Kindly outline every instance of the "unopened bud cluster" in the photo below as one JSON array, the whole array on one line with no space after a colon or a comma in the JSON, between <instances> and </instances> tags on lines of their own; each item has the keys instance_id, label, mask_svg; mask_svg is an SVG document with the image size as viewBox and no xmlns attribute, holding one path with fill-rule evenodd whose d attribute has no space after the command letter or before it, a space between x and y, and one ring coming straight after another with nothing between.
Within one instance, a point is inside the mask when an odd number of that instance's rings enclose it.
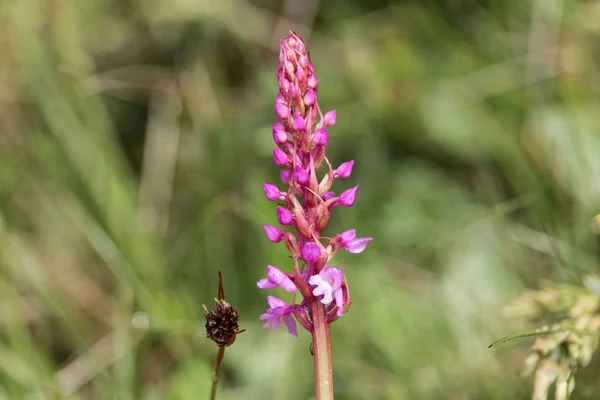
<instances>
[{"instance_id":1,"label":"unopened bud cluster","mask_svg":"<svg viewBox=\"0 0 600 400\"><path fill-rule=\"evenodd\" d=\"M517 299L505 312L509 317L523 317L535 321L553 316L562 318L551 326L544 326L537 330L540 334L533 344L531 353L526 360L524 375L535 373L532 399L546 399L550 392L551 386L554 385L554 400L568 400L575 387L575 373L578 367L583 367L589 364L598 346L598 335L600 331L600 278L589 274L584 281L585 288L574 286L547 283L541 290L529 292Z\"/></svg>"}]
</instances>

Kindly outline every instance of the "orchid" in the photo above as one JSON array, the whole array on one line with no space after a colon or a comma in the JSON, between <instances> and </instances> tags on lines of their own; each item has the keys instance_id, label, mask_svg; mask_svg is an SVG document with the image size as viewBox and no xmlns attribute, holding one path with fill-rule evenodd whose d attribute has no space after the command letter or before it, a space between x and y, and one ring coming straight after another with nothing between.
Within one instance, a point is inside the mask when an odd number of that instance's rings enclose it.
<instances>
[{"instance_id":1,"label":"orchid","mask_svg":"<svg viewBox=\"0 0 600 400\"><path fill-rule=\"evenodd\" d=\"M267 278L259 280L257 283L257 286L262 289L270 289L280 287L287 291L291 292L295 292L297 288L290 278L281 270L273 266L269 265L268 268Z\"/></svg>"},{"instance_id":2,"label":"orchid","mask_svg":"<svg viewBox=\"0 0 600 400\"><path fill-rule=\"evenodd\" d=\"M264 328L276 329L284 322L291 334L297 336L296 321L312 334L315 359L315 375L317 382L317 399L333 399L333 381L329 325L347 311L351 301L343 270L327 265L341 247L352 253L361 253L373 238L356 238L356 230L349 230L331 238L323 236L334 208L339 206L352 207L356 200L358 185L342 191L338 197L330 188L336 179L349 179L354 165L353 160L343 162L334 170L326 156L326 147L329 142L330 128L336 124L337 114L335 109L322 113L318 100L318 80L306 46L299 36L292 32L280 45L279 66L277 74L279 90L275 100L275 112L280 121L273 122L273 162L280 170L280 179L286 187L282 190L274 183L263 182L263 189L267 200L278 202L275 215L282 228L264 224L264 230L269 241L273 243L284 242L293 262L293 272L287 273L273 266L268 266L267 277L259 280L256 285L262 289L282 288L286 291L301 295L303 299L299 304L288 303L276 297L268 296L269 309L259 317L265 322ZM320 179L317 174L321 166L328 168Z\"/></svg>"},{"instance_id":3,"label":"orchid","mask_svg":"<svg viewBox=\"0 0 600 400\"><path fill-rule=\"evenodd\" d=\"M345 249L351 253L359 253L363 251L366 247L368 243L373 239L371 238L356 238L356 230L349 230L344 232L337 235L338 243L341 247Z\"/></svg>"},{"instance_id":4,"label":"orchid","mask_svg":"<svg viewBox=\"0 0 600 400\"><path fill-rule=\"evenodd\" d=\"M323 296L321 300L322 304L329 304L335 299L335 303L337 307L337 313L340 317L343 314L344 298L342 287L343 272L337 268L328 266L322 269L320 273L310 277L309 282L310 285L316 286L311 293L316 296Z\"/></svg>"},{"instance_id":5,"label":"orchid","mask_svg":"<svg viewBox=\"0 0 600 400\"><path fill-rule=\"evenodd\" d=\"M265 328L270 328L273 330L279 327L282 319L286 325L288 332L297 337L298 333L296 323L293 317L292 318L293 307L277 297L272 296L268 296L269 309L259 317L262 320L268 320L263 326Z\"/></svg>"}]
</instances>

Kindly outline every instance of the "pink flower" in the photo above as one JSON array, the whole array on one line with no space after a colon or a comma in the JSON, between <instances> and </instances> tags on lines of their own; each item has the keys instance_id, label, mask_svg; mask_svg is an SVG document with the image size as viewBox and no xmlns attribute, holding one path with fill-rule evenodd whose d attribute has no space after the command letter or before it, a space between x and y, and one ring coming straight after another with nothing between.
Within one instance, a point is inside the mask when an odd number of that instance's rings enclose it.
<instances>
[{"instance_id":1,"label":"pink flower","mask_svg":"<svg viewBox=\"0 0 600 400\"><path fill-rule=\"evenodd\" d=\"M269 307L265 313L260 316L260 320L268 320L263 326L263 328L269 328L273 330L277 329L281 324L282 318L289 332L294 336L298 336L298 333L296 323L292 315L293 311L293 306L274 296L267 296Z\"/></svg>"},{"instance_id":2,"label":"pink flower","mask_svg":"<svg viewBox=\"0 0 600 400\"><path fill-rule=\"evenodd\" d=\"M337 307L337 313L340 317L343 313L344 297L342 286L343 280L343 272L337 268L328 266L328 267L323 268L319 274L314 275L309 278L309 284L315 287L312 292L314 296L323 296L320 303L328 304L335 300L335 303Z\"/></svg>"},{"instance_id":3,"label":"pink flower","mask_svg":"<svg viewBox=\"0 0 600 400\"><path fill-rule=\"evenodd\" d=\"M269 265L267 269L267 278L262 279L257 282L257 286L262 289L270 289L280 287L289 292L295 292L297 288L290 278L282 271L276 267Z\"/></svg>"},{"instance_id":4,"label":"pink flower","mask_svg":"<svg viewBox=\"0 0 600 400\"><path fill-rule=\"evenodd\" d=\"M341 233L336 236L337 241L340 247L345 249L351 253L359 253L363 251L366 247L368 243L374 239L372 238L356 238L356 231L353 229Z\"/></svg>"}]
</instances>

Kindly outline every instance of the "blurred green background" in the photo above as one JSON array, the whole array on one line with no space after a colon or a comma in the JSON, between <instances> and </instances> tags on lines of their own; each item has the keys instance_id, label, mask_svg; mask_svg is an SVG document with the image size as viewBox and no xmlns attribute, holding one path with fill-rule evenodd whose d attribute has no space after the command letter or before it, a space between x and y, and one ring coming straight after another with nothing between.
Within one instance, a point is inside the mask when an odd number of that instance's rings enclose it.
<instances>
[{"instance_id":1,"label":"blurred green background","mask_svg":"<svg viewBox=\"0 0 600 400\"><path fill-rule=\"evenodd\" d=\"M532 379L519 376L531 339L487 349L493 339L531 327L504 317L501 309L528 287L537 287L541 279L580 284L582 272L596 270L600 253L590 222L600 210L599 114L600 68L600 3L593 1L547 0L324 1L266 0L5 0L0 7L0 399L207 399L216 346L203 336L202 304L214 305L218 269L223 273L227 299L239 308L241 328L248 329L225 354L220 399L308 399L314 396L310 336L303 331L297 339L283 331L264 331L258 317L266 308L266 294L254 285L265 273L267 264L291 268L284 246L267 243L261 224L276 222L274 204L265 200L260 182L279 180L271 156L279 40L292 28L307 41L320 83L321 108L338 110L338 124L330 130L329 158L334 165L354 158L354 176L334 187L335 192L360 184L356 206L334 212L328 234L356 227L358 235L376 238L361 255L339 254L336 262L344 265L353 299L351 311L332 326L336 392L339 399L529 399ZM600 399L594 363L577 383L576 398ZM149 314L150 330L134 326L131 316L140 311Z\"/></svg>"}]
</instances>

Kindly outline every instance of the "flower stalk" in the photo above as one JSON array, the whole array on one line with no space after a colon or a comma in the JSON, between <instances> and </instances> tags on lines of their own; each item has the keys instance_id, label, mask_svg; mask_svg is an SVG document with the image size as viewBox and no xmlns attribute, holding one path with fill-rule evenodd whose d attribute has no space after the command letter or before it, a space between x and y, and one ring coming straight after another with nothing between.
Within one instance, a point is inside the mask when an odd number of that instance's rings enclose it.
<instances>
[{"instance_id":1,"label":"flower stalk","mask_svg":"<svg viewBox=\"0 0 600 400\"><path fill-rule=\"evenodd\" d=\"M220 375L220 368L224 355L225 347L221 346L218 350L216 358L215 365L213 372L211 389L210 400L215 400L218 388L218 384Z\"/></svg>"},{"instance_id":2,"label":"flower stalk","mask_svg":"<svg viewBox=\"0 0 600 400\"><path fill-rule=\"evenodd\" d=\"M312 333L313 341L313 351L315 375L316 396L317 400L330 400L334 399L333 382L333 363L331 351L331 344L330 327L326 320L325 307L321 302L312 302L313 329Z\"/></svg>"},{"instance_id":3,"label":"flower stalk","mask_svg":"<svg viewBox=\"0 0 600 400\"><path fill-rule=\"evenodd\" d=\"M279 92L275 100L275 111L279 120L273 123L273 139L276 146L273 150L273 162L280 170L280 177L285 187L283 191L275 183L263 182L263 189L267 199L278 203L276 217L280 226L263 225L267 238L272 243L284 243L293 261L291 272L286 272L272 265L267 266L267 276L256 283L260 289L280 288L288 292L302 295L301 303L289 303L272 295L267 297L269 308L260 317L265 323L264 328L276 329L283 321L291 335L298 336L296 321L312 335L311 353L314 357L317 400L331 400L334 394L330 325L348 310L351 300L343 270L328 264L340 249L353 253L361 253L373 238L357 238L355 230L348 230L332 237L323 236L334 207L352 207L356 199L358 186L351 187L337 195L330 189L336 179L346 179L350 177L354 164L353 160L342 163L335 170L325 155L329 137L328 129L336 124L336 111L332 110L323 114L318 103L318 80L308 52L302 39L292 31L287 38L281 41L279 59L278 80ZM325 173L318 173L321 167L326 167Z\"/></svg>"}]
</instances>

